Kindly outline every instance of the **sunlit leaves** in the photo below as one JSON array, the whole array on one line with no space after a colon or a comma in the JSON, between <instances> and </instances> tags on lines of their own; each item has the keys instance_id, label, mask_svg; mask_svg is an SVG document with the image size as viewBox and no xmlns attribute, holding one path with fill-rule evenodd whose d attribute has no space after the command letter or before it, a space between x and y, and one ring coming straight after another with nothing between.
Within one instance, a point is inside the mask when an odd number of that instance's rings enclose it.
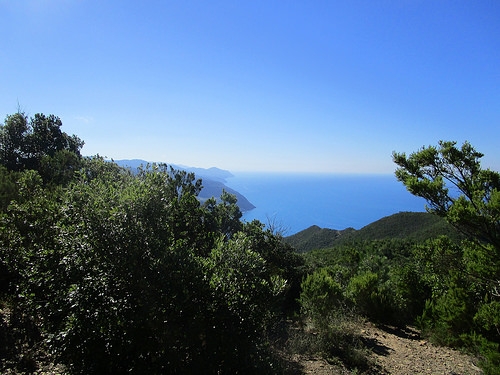
<instances>
[{"instance_id":1,"label":"sunlit leaves","mask_svg":"<svg viewBox=\"0 0 500 375\"><path fill-rule=\"evenodd\" d=\"M480 161L483 155L466 142L459 148L455 142L440 141L438 147L425 147L407 157L404 153L393 153L393 160L398 166L396 176L412 194L423 197L428 201L431 211L443 216L453 225L469 237L458 246L442 241L431 243L425 252L417 252L417 260L423 264L423 278L433 289L432 299L428 303L421 321L432 328L441 341L447 343L458 343L457 337L472 334L471 330L476 329L498 343L500 336L497 317L500 298L498 291L500 283L500 173L481 168ZM472 326L473 316L480 326Z\"/></svg>"},{"instance_id":2,"label":"sunlit leaves","mask_svg":"<svg viewBox=\"0 0 500 375\"><path fill-rule=\"evenodd\" d=\"M327 317L330 312L340 308L343 298L342 289L339 283L335 281L326 268L320 268L313 273L307 276L303 281L301 285L302 291L300 297L300 301L302 309L306 316L310 316L317 325L320 325L322 321Z\"/></svg>"},{"instance_id":3,"label":"sunlit leaves","mask_svg":"<svg viewBox=\"0 0 500 375\"><path fill-rule=\"evenodd\" d=\"M440 141L438 147L423 148L407 157L404 153L393 153L393 160L399 167L396 171L397 178L404 183L408 190L413 194L425 198L428 202L432 211L442 216L472 239L481 242L488 242L500 249L500 173L481 169L480 160L483 155L477 151L466 141L459 149L454 142L448 142Z\"/></svg>"},{"instance_id":4,"label":"sunlit leaves","mask_svg":"<svg viewBox=\"0 0 500 375\"><path fill-rule=\"evenodd\" d=\"M136 175L98 157L84 160L81 167L65 187L47 189L37 171L23 171L16 180L18 198L9 207L9 215L1 216L0 250L4 267L15 276L16 299L20 308L36 320L50 349L75 373L165 373L215 373L253 366L251 352L262 346L261 339L288 286L281 264L273 264L269 254L280 251L280 242L258 225L247 233L242 233L241 214L232 195L224 194L219 203L201 205L197 197L202 185L193 175L160 165L148 166Z\"/></svg>"},{"instance_id":5,"label":"sunlit leaves","mask_svg":"<svg viewBox=\"0 0 500 375\"><path fill-rule=\"evenodd\" d=\"M23 113L17 113L6 117L4 125L0 126L0 164L4 165L8 170L21 171L29 169L38 171L43 176L45 181L50 181L58 184L69 180L72 174L79 166L81 156L79 151L83 146L84 142L75 135L70 136L61 130L62 122L57 116L51 115L37 114L30 119ZM73 155L59 154L64 151ZM62 178L61 174L66 174L66 178Z\"/></svg>"}]
</instances>

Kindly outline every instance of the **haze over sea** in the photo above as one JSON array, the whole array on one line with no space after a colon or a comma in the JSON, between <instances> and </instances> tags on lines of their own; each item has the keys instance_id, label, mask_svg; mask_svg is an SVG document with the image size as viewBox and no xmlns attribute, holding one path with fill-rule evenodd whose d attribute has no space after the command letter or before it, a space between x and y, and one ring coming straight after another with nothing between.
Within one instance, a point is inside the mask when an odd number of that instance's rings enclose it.
<instances>
[{"instance_id":1,"label":"haze over sea","mask_svg":"<svg viewBox=\"0 0 500 375\"><path fill-rule=\"evenodd\" d=\"M243 194L256 208L244 214L243 219L248 222L256 218L266 224L270 222L284 229L286 235L291 235L314 225L324 228L337 229L353 228L359 229L383 217L406 211L420 212L425 211L425 200L412 196L393 174L379 175L319 174L264 173L237 172L233 177L227 179L226 185Z\"/></svg>"}]
</instances>

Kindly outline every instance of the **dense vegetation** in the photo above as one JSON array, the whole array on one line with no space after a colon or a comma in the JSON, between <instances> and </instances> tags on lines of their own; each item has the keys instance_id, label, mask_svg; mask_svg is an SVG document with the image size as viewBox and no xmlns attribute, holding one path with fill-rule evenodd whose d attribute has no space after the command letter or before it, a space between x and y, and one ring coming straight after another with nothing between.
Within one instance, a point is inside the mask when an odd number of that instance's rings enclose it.
<instances>
[{"instance_id":1,"label":"dense vegetation","mask_svg":"<svg viewBox=\"0 0 500 375\"><path fill-rule=\"evenodd\" d=\"M339 325L353 311L376 322L393 325L417 324L435 343L464 349L479 356L483 368L487 374L500 374L500 241L500 174L480 167L480 154L466 142L460 149L454 142L440 142L439 146L426 148L410 155L394 153L394 160L399 167L396 172L397 178L404 183L411 193L425 198L429 202L428 212L444 218L462 234L458 236L440 224L430 232L417 226L403 238L396 236L386 237L383 219L358 234L352 231L334 238L334 246L306 253L307 263L313 271L303 280L300 300L303 311L318 331L323 351L327 353L349 346L351 353L343 353L344 357L352 356L352 349L361 350L361 344L347 346L346 341L353 342L354 333L338 329ZM332 235L328 231L308 230L310 237ZM298 238L304 247L310 242L303 232ZM412 213L398 222L403 225L408 217L417 218ZM439 235L444 229L448 236L428 236L433 233Z\"/></svg>"},{"instance_id":2,"label":"dense vegetation","mask_svg":"<svg viewBox=\"0 0 500 375\"><path fill-rule=\"evenodd\" d=\"M478 355L487 374L498 373L500 366L500 259L499 255L500 174L480 168L481 155L466 143L460 148L448 141L409 155L394 153L398 177L413 194L427 198L430 212L437 215L404 213L395 218L382 220L361 230L332 231L313 227L287 241L257 221L243 222L235 197L224 192L219 199L201 200L197 198L203 183L192 174L159 165L149 165L134 173L99 157L85 158L79 154L84 142L61 131L61 121L55 116L36 115L30 119L20 112L7 117L0 130L0 371L33 372L39 362L59 363L70 374L145 373L283 373L286 366L282 354L284 340L294 350L317 353L342 360L348 367L370 371L365 346L358 333L361 318L388 325L416 324L437 343L464 348ZM437 216L442 217L462 234L460 235ZM291 319L300 324L289 329ZM289 243L305 251L301 255Z\"/></svg>"},{"instance_id":3,"label":"dense vegetation","mask_svg":"<svg viewBox=\"0 0 500 375\"><path fill-rule=\"evenodd\" d=\"M412 194L425 198L429 205L429 211L443 217L468 238L456 246L445 241L425 249L422 261L427 272L423 276L427 278L433 288L420 320L422 327L430 331L433 337L444 344L468 347L479 350L486 359L485 368L492 373L500 373L500 355L499 351L500 335L500 173L481 168L480 161L483 155L466 142L459 148L455 142L447 142L441 141L438 146L424 148L408 156L403 153L393 153L394 162L400 167L396 170L396 175Z\"/></svg>"},{"instance_id":4,"label":"dense vegetation","mask_svg":"<svg viewBox=\"0 0 500 375\"><path fill-rule=\"evenodd\" d=\"M156 165L145 168L136 175L98 157L82 158L79 153L82 142L58 142L62 140L77 140L60 131L60 120L54 116L37 115L30 121L21 113L8 117L1 130L2 148L1 152L3 205L0 217L0 267L3 310L9 310L12 320L8 325L2 320L2 366L17 366L19 371L31 371L41 347L53 361L64 364L69 372L77 374L132 373L221 373L275 372L280 361L274 361L267 337L272 326L276 325L286 308L297 296L301 258L276 235L267 230L258 222L242 223L240 211L233 196L224 193L219 204L213 198L201 204L197 197L202 185L193 175Z\"/></svg>"}]
</instances>

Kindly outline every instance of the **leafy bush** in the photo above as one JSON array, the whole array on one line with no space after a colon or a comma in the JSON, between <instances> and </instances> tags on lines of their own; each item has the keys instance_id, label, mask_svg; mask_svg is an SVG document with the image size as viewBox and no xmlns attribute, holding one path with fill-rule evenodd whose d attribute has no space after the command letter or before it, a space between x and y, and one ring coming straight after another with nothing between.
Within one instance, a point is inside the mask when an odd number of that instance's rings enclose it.
<instances>
[{"instance_id":1,"label":"leafy bush","mask_svg":"<svg viewBox=\"0 0 500 375\"><path fill-rule=\"evenodd\" d=\"M302 291L299 300L303 311L307 316L311 318L316 326L320 326L324 322L324 318L337 309L340 309L343 302L343 296L341 286L331 276L326 268L317 269L313 274L308 275L301 284Z\"/></svg>"},{"instance_id":2,"label":"leafy bush","mask_svg":"<svg viewBox=\"0 0 500 375\"><path fill-rule=\"evenodd\" d=\"M366 351L359 335L359 327L362 320L353 310L348 307L340 284L334 280L329 269L325 268L320 268L305 278L302 283L302 291L299 299L305 319L310 323L312 332L316 334L312 336L307 333L295 336L295 342L306 342L307 348L298 348L307 352L318 352L331 359L338 358L347 366L354 369L366 369L369 364Z\"/></svg>"},{"instance_id":3,"label":"leafy bush","mask_svg":"<svg viewBox=\"0 0 500 375\"><path fill-rule=\"evenodd\" d=\"M483 370L485 375L500 375L500 349L499 344L491 341L481 335L474 333L466 334L461 335L461 340L466 348L472 353L478 356L480 360L480 365Z\"/></svg>"},{"instance_id":4,"label":"leafy bush","mask_svg":"<svg viewBox=\"0 0 500 375\"><path fill-rule=\"evenodd\" d=\"M251 239L242 233L238 233L228 242L220 241L218 245L211 253L204 263L207 270L204 274L209 275L209 283L210 289L208 310L212 321L208 329L202 333L205 344L212 353L211 355L213 362L222 364L220 371L227 372L236 372L248 370L252 365L252 360L260 355L259 351L263 350L262 334L270 323L275 311L275 304L285 289L286 281L276 275L270 275L265 260L252 248Z\"/></svg>"},{"instance_id":5,"label":"leafy bush","mask_svg":"<svg viewBox=\"0 0 500 375\"><path fill-rule=\"evenodd\" d=\"M7 215L1 216L0 253L4 265L13 276L14 299L18 309L32 318L49 347L72 373L98 374L111 373L220 373L249 372L271 366L266 339L266 330L279 308L288 287L283 266L272 261L271 253L280 260L285 254L279 240L256 225L244 233L235 201L229 196L223 197L221 204L200 204L196 197L202 185L192 175L157 165L142 171L136 176L99 158L85 161L85 166L66 188L47 190L38 172L31 170L21 172L18 182L19 198L10 204Z\"/></svg>"}]
</instances>

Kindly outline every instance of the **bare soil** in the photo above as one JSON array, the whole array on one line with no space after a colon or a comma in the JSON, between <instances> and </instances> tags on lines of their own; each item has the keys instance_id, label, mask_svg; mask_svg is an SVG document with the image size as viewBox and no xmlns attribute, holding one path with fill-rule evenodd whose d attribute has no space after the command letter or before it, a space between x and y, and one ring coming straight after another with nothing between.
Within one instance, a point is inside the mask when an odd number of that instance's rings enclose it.
<instances>
[{"instance_id":1,"label":"bare soil","mask_svg":"<svg viewBox=\"0 0 500 375\"><path fill-rule=\"evenodd\" d=\"M369 351L369 357L372 364L371 369L364 373L377 374L412 375L416 374L463 375L478 375L483 373L477 365L477 359L450 348L436 346L422 339L418 330L410 327L403 329L388 327L378 327L370 323L365 323L360 332L362 339ZM301 356L295 356L291 359L296 362L301 374L336 375L345 375L359 372L349 370L340 364L330 363L322 358Z\"/></svg>"}]
</instances>

